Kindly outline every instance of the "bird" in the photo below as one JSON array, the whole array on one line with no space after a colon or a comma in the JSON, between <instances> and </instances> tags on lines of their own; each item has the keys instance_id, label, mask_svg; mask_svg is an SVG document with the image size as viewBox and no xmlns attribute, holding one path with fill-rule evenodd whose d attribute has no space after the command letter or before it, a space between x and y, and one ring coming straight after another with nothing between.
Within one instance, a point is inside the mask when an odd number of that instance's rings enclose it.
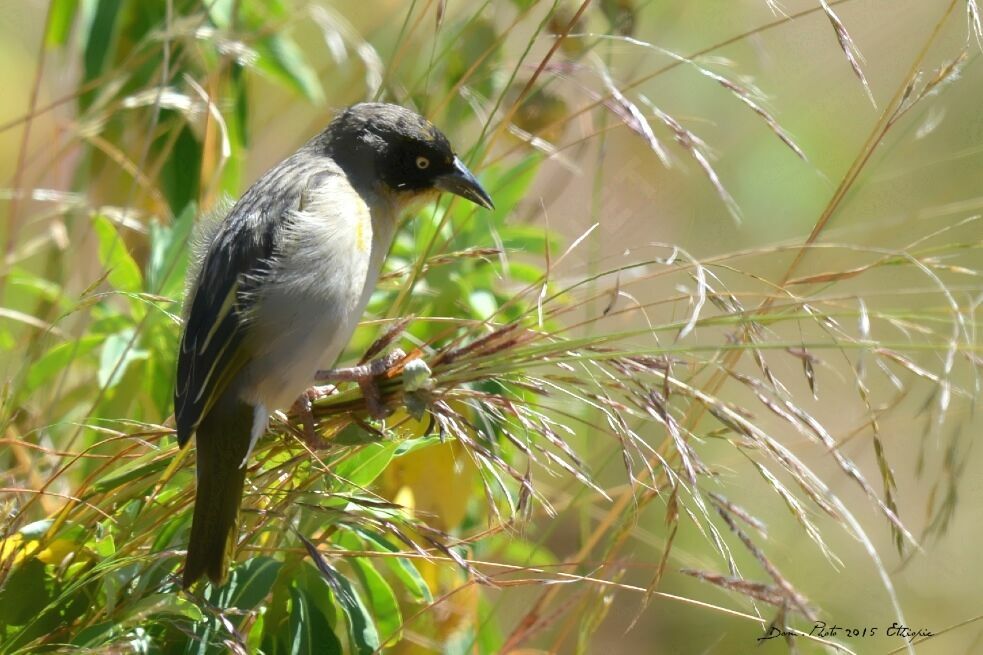
<instances>
[{"instance_id":1,"label":"bird","mask_svg":"<svg viewBox=\"0 0 983 655\"><path fill-rule=\"evenodd\" d=\"M338 113L325 129L256 180L211 228L205 228L189 271L182 335L177 359L174 401L177 442L182 449L196 437L196 487L192 523L182 581L186 589L205 576L216 584L224 581L236 536L236 525L245 482L246 464L257 440L266 430L270 412L287 408L311 386L317 373L334 364L352 336L371 295L403 214L445 191L492 210L493 201L438 128L414 111L389 103L358 103Z\"/></svg>"}]
</instances>

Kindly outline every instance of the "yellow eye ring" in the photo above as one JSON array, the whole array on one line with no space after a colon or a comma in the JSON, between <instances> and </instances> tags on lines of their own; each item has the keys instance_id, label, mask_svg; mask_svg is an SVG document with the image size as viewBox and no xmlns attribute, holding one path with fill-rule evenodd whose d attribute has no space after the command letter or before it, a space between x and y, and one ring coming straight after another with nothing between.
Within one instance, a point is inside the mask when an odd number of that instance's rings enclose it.
<instances>
[{"instance_id":1,"label":"yellow eye ring","mask_svg":"<svg viewBox=\"0 0 983 655\"><path fill-rule=\"evenodd\" d=\"M418 169L423 170L428 168L430 164L430 160L426 157L422 156L418 156L416 159L416 165Z\"/></svg>"}]
</instances>

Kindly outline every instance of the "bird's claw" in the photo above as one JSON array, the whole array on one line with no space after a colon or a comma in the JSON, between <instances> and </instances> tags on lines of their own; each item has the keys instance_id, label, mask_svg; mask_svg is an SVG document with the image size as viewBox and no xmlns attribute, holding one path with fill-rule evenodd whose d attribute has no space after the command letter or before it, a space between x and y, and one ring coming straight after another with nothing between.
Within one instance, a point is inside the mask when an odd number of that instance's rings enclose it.
<instances>
[{"instance_id":1,"label":"bird's claw","mask_svg":"<svg viewBox=\"0 0 983 655\"><path fill-rule=\"evenodd\" d=\"M326 395L326 391L322 388L314 386L308 389L298 397L291 408L291 412L297 415L300 419L302 427L301 435L305 444L313 450L321 450L327 448L329 444L316 430L312 408L312 402Z\"/></svg>"},{"instance_id":2,"label":"bird's claw","mask_svg":"<svg viewBox=\"0 0 983 655\"><path fill-rule=\"evenodd\" d=\"M406 355L401 349L397 348L385 355L369 362L352 367L318 371L315 375L315 381L333 383L354 381L359 385L366 403L367 409L370 417L376 420L382 420L391 412L383 401L377 378L382 375L387 373L398 363L405 359Z\"/></svg>"}]
</instances>

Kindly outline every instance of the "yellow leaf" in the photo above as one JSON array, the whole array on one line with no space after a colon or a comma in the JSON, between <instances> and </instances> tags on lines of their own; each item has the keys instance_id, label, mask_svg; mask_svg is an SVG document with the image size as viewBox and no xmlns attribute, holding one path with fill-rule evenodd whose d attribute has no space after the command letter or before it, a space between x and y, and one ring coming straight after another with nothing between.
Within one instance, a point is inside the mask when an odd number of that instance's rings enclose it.
<instances>
[{"instance_id":1,"label":"yellow leaf","mask_svg":"<svg viewBox=\"0 0 983 655\"><path fill-rule=\"evenodd\" d=\"M388 467L382 479L382 491L385 496L414 509L415 513L437 529L449 531L459 525L464 518L470 498L476 472L471 461L457 442L450 441L414 451L394 459Z\"/></svg>"},{"instance_id":2,"label":"yellow leaf","mask_svg":"<svg viewBox=\"0 0 983 655\"><path fill-rule=\"evenodd\" d=\"M0 542L0 561L6 561L15 551L24 546L22 534L14 534ZM23 552L19 552L12 561L15 565L29 553ZM33 540L34 548L37 546L37 542Z\"/></svg>"},{"instance_id":3,"label":"yellow leaf","mask_svg":"<svg viewBox=\"0 0 983 655\"><path fill-rule=\"evenodd\" d=\"M77 550L78 546L75 542L69 539L56 539L48 545L37 554L37 558L46 564L60 564L68 554ZM37 542L32 542L36 547Z\"/></svg>"}]
</instances>

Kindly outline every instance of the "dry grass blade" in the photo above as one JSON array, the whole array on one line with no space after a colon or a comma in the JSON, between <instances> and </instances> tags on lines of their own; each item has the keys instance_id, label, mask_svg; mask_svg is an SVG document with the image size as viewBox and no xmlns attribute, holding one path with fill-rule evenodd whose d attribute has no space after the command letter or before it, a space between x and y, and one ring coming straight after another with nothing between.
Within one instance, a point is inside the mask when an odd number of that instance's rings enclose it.
<instances>
[{"instance_id":1,"label":"dry grass blade","mask_svg":"<svg viewBox=\"0 0 983 655\"><path fill-rule=\"evenodd\" d=\"M798 156L804 160L808 159L804 153L791 136L782 128L778 122L761 104L759 100L763 94L758 90L730 79L709 69L698 61L678 54L672 51L632 37L592 34L591 37L620 41L653 50L669 57L680 64L687 64L696 70L699 74L712 80L723 87L736 98L764 120L771 131Z\"/></svg>"},{"instance_id":2,"label":"dry grass blade","mask_svg":"<svg viewBox=\"0 0 983 655\"><path fill-rule=\"evenodd\" d=\"M329 7L311 4L307 7L313 21L321 28L324 40L335 62L341 64L347 56L347 48L351 47L365 68L364 80L367 98L376 95L381 87L386 69L379 54L373 45L363 38L349 21L337 11Z\"/></svg>"},{"instance_id":3,"label":"dry grass blade","mask_svg":"<svg viewBox=\"0 0 983 655\"><path fill-rule=\"evenodd\" d=\"M977 0L967 0L967 19L969 26L968 33L976 39L977 45L983 51L983 20L981 20L981 14Z\"/></svg>"},{"instance_id":4,"label":"dry grass blade","mask_svg":"<svg viewBox=\"0 0 983 655\"><path fill-rule=\"evenodd\" d=\"M743 222L742 212L736 201L723 185L717 173L711 164L706 144L672 117L653 104L646 102L656 117L672 131L676 142L688 152L708 178L719 196L724 203L735 222L739 225Z\"/></svg>"},{"instance_id":5,"label":"dry grass blade","mask_svg":"<svg viewBox=\"0 0 983 655\"><path fill-rule=\"evenodd\" d=\"M786 590L780 586L748 581L744 579L727 576L707 571L688 569L681 569L680 572L689 575L727 590L735 592L753 599L762 601L777 607L786 607L789 603L789 598ZM803 613L809 620L815 620L810 615ZM805 602L805 598L800 598L800 602Z\"/></svg>"},{"instance_id":6,"label":"dry grass blade","mask_svg":"<svg viewBox=\"0 0 983 655\"><path fill-rule=\"evenodd\" d=\"M815 620L816 616L815 610L810 607L807 599L795 590L789 582L744 531L739 528L733 520L728 507L723 504L714 503L714 507L729 529L738 537L745 547L755 558L776 584L777 588L772 591L778 591L782 600L781 605L786 605L795 608L810 620Z\"/></svg>"},{"instance_id":7,"label":"dry grass blade","mask_svg":"<svg viewBox=\"0 0 983 655\"><path fill-rule=\"evenodd\" d=\"M968 47L962 50L959 55L940 66L927 80L923 81L924 75L920 71L911 77L889 123L891 125L897 122L914 107L927 98L937 94L960 76L962 69L969 59ZM919 128L918 137L922 138L937 127L942 118L940 113L934 120L924 124Z\"/></svg>"},{"instance_id":8,"label":"dry grass blade","mask_svg":"<svg viewBox=\"0 0 983 655\"><path fill-rule=\"evenodd\" d=\"M870 86L862 69L863 57L852 38L840 19L826 0L819 0L821 6L833 28L840 46L855 75L860 81L871 103L876 107L876 102L873 96Z\"/></svg>"},{"instance_id":9,"label":"dry grass blade","mask_svg":"<svg viewBox=\"0 0 983 655\"><path fill-rule=\"evenodd\" d=\"M606 103L630 129L643 137L646 142L657 155L664 166L668 167L671 163L668 153L657 139L643 112L621 92L613 80L607 68L598 61L597 66L607 90L614 102Z\"/></svg>"},{"instance_id":10,"label":"dry grass blade","mask_svg":"<svg viewBox=\"0 0 983 655\"><path fill-rule=\"evenodd\" d=\"M736 516L753 528L763 538L767 538L767 528L764 522L753 516L744 509L725 498L719 494L710 492L708 497L719 512L725 512L729 515Z\"/></svg>"},{"instance_id":11,"label":"dry grass blade","mask_svg":"<svg viewBox=\"0 0 983 655\"><path fill-rule=\"evenodd\" d=\"M391 323L381 335L372 343L359 360L359 364L363 364L382 352L400 338L415 318L414 316L407 316L395 321Z\"/></svg>"},{"instance_id":12,"label":"dry grass blade","mask_svg":"<svg viewBox=\"0 0 983 655\"><path fill-rule=\"evenodd\" d=\"M828 448L841 469L863 489L870 499L878 505L883 513L899 532L913 545L917 545L917 541L904 525L896 514L879 496L863 476L858 467L840 452L834 439L818 421L792 402L785 400L774 401L761 392L760 384L743 376L739 376L743 382L754 389L759 401L770 410L794 426L797 431L808 437L815 437Z\"/></svg>"}]
</instances>

